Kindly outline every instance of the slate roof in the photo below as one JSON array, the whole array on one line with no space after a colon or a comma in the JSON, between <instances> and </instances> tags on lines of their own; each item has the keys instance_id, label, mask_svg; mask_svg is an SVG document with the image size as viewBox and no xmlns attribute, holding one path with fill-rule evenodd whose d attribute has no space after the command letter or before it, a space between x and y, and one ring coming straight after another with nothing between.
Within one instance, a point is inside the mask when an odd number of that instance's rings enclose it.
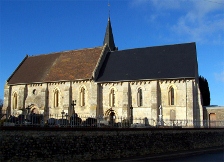
<instances>
[{"instance_id":1,"label":"slate roof","mask_svg":"<svg viewBox=\"0 0 224 162\"><path fill-rule=\"evenodd\" d=\"M195 43L186 43L184 44L180 44L160 46L142 48L128 49L130 50L115 51L108 53L108 54L101 68L97 79L95 80L98 82L127 81L136 80L143 80L164 79L187 78L195 78L197 72L197 68L196 47Z\"/></svg>"},{"instance_id":2,"label":"slate roof","mask_svg":"<svg viewBox=\"0 0 224 162\"><path fill-rule=\"evenodd\" d=\"M30 83L45 82L60 81L64 80L68 81L88 79L92 79L92 73L95 68L101 54L103 47L97 47L95 48L90 48L78 50L74 50L55 53L43 55L34 56L30 56L26 57L22 63L18 67L8 80L8 84L17 84Z\"/></svg>"}]
</instances>

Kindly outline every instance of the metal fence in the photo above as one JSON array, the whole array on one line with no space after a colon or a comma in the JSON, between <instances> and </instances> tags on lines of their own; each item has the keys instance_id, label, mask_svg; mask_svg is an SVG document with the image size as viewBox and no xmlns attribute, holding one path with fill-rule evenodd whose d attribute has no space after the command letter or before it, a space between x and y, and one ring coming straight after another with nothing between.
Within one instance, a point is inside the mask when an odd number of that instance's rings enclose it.
<instances>
[{"instance_id":1,"label":"metal fence","mask_svg":"<svg viewBox=\"0 0 224 162\"><path fill-rule=\"evenodd\" d=\"M29 126L36 127L34 126L43 127L99 127L103 128L107 127L128 128L172 128L176 127L181 128L224 128L224 121L211 121L205 120L201 121L195 120L171 120L169 119L157 120L150 118L145 117L145 118L130 118L119 116L121 117L111 118L107 116L79 116L76 114L70 116L66 114L65 115L51 114L47 116L42 114L36 114L22 115L14 116L5 114L5 119L0 120L0 126Z\"/></svg>"}]
</instances>

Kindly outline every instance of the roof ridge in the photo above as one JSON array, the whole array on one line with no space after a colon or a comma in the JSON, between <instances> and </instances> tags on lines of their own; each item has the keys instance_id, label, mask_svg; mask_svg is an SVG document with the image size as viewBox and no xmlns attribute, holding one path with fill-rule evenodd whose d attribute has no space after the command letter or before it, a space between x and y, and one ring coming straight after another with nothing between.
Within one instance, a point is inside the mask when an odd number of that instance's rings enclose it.
<instances>
[{"instance_id":1,"label":"roof ridge","mask_svg":"<svg viewBox=\"0 0 224 162\"><path fill-rule=\"evenodd\" d=\"M185 43L171 44L160 45L154 46L149 46L134 48L133 48L118 50L121 51L131 50L140 49L153 48L163 47L170 46L183 45L190 44L194 44L192 43L196 44L196 42L187 42L189 43ZM115 51L110 51L113 52L117 52Z\"/></svg>"},{"instance_id":2,"label":"roof ridge","mask_svg":"<svg viewBox=\"0 0 224 162\"><path fill-rule=\"evenodd\" d=\"M103 48L103 46L97 46L97 47L83 48L79 49L67 50L55 52L53 52L42 54L31 55L27 57L34 57L46 55L55 54L63 53L75 51L79 51L89 49Z\"/></svg>"}]
</instances>

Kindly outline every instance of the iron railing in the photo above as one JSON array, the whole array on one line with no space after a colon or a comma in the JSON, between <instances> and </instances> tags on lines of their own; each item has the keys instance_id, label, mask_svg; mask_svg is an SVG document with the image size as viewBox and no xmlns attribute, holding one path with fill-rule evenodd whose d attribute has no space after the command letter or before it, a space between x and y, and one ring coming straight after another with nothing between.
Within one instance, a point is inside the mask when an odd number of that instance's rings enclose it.
<instances>
[{"instance_id":1,"label":"iron railing","mask_svg":"<svg viewBox=\"0 0 224 162\"><path fill-rule=\"evenodd\" d=\"M43 127L98 127L105 128L103 127L132 128L164 128L166 127L171 128L175 127L184 128L224 128L224 121L215 121L201 120L203 121L195 120L191 120L175 119L177 120L164 119L161 121L146 117L142 118L129 118L120 116L112 118L107 116L79 116L76 114L70 116L66 114L64 115L60 114L48 114L50 115L36 114L22 115L14 116L5 114L5 119L0 119L0 126L31 126L36 127L34 126Z\"/></svg>"}]
</instances>

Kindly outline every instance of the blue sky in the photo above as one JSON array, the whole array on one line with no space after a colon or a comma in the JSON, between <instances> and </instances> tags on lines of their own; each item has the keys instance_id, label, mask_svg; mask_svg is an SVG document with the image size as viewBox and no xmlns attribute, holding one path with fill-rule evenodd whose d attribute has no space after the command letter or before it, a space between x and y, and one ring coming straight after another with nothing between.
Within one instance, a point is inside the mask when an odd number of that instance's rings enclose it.
<instances>
[{"instance_id":1,"label":"blue sky","mask_svg":"<svg viewBox=\"0 0 224 162\"><path fill-rule=\"evenodd\" d=\"M214 105L224 106L224 0L117 0L110 0L110 15L116 47L117 45L120 50L141 47L154 46L192 42L196 42L198 59L199 73L208 80L211 96L211 104ZM26 0L20 1L12 1L0 0L0 86L0 98L4 98L4 85L9 77L26 55L36 55L75 49L88 48L102 45L108 18L108 0L47 0L30 1Z\"/></svg>"}]
</instances>

